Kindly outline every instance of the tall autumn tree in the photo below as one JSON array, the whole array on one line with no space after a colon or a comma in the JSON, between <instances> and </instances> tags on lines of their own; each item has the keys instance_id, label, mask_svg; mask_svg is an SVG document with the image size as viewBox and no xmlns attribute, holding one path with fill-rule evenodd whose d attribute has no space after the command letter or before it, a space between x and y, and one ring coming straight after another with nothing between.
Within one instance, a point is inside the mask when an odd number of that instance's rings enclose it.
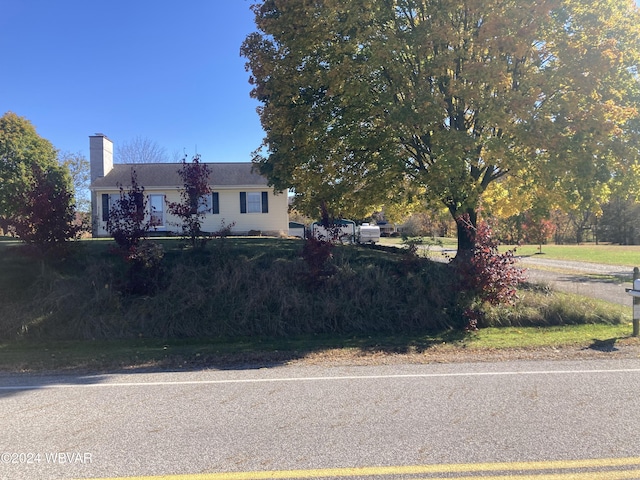
<instances>
[{"instance_id":1,"label":"tall autumn tree","mask_svg":"<svg viewBox=\"0 0 640 480\"><path fill-rule=\"evenodd\" d=\"M293 188L308 213L311 205L325 203L339 212L346 203L366 210L402 195L407 182L427 198L442 201L458 224L459 255L471 252L475 244L475 229L480 202L488 188L509 178L511 184L545 185L543 190L569 194L578 181L580 199L597 196L629 159L613 154L628 123L637 114L638 64L640 45L640 16L633 0L510 0L327 0L321 1L265 0L253 7L258 32L247 36L241 50L251 74L252 96L262 103L258 110L267 137L253 159L277 189Z\"/></svg>"},{"instance_id":2,"label":"tall autumn tree","mask_svg":"<svg viewBox=\"0 0 640 480\"><path fill-rule=\"evenodd\" d=\"M25 118L8 111L0 119L0 226L6 226L12 217L17 214L23 204L24 196L34 185L34 171L46 171L57 168L57 157L56 150L50 142L38 135L33 125Z\"/></svg>"}]
</instances>

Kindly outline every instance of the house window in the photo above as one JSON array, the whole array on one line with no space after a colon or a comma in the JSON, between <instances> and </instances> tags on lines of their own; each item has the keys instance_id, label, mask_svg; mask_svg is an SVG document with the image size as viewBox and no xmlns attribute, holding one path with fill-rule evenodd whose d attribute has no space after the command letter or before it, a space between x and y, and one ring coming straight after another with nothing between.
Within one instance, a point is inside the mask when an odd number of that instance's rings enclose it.
<instances>
[{"instance_id":1,"label":"house window","mask_svg":"<svg viewBox=\"0 0 640 480\"><path fill-rule=\"evenodd\" d=\"M268 213L268 192L240 192L240 207L241 213Z\"/></svg>"},{"instance_id":2,"label":"house window","mask_svg":"<svg viewBox=\"0 0 640 480\"><path fill-rule=\"evenodd\" d=\"M109 215L111 210L118 207L118 202L120 199L120 194L102 194L102 220L106 222L109 218Z\"/></svg>"},{"instance_id":3,"label":"house window","mask_svg":"<svg viewBox=\"0 0 640 480\"><path fill-rule=\"evenodd\" d=\"M213 214L219 214L219 197L218 192L212 192L214 193L203 196L199 199L197 212L200 214L212 213Z\"/></svg>"},{"instance_id":4,"label":"house window","mask_svg":"<svg viewBox=\"0 0 640 480\"><path fill-rule=\"evenodd\" d=\"M261 194L258 192L247 192L247 213L261 213L262 209L261 204Z\"/></svg>"},{"instance_id":5,"label":"house window","mask_svg":"<svg viewBox=\"0 0 640 480\"><path fill-rule=\"evenodd\" d=\"M155 194L153 195L149 195L150 222L151 227L160 227L164 226L164 195Z\"/></svg>"},{"instance_id":6,"label":"house window","mask_svg":"<svg viewBox=\"0 0 640 480\"><path fill-rule=\"evenodd\" d=\"M197 203L197 208L196 210L198 214L205 214L211 212L211 195L204 195L199 197ZM194 206L192 206L191 212L194 213Z\"/></svg>"},{"instance_id":7,"label":"house window","mask_svg":"<svg viewBox=\"0 0 640 480\"><path fill-rule=\"evenodd\" d=\"M212 213L215 214L219 214L220 212L219 197L219 193L214 191L211 195L212 201Z\"/></svg>"}]
</instances>

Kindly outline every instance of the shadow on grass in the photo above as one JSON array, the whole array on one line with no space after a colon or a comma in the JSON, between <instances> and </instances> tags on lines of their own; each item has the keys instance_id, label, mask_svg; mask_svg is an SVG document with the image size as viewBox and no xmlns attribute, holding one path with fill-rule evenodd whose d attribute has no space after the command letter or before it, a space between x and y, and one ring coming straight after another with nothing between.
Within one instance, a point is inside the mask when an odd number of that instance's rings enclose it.
<instances>
[{"instance_id":1,"label":"shadow on grass","mask_svg":"<svg viewBox=\"0 0 640 480\"><path fill-rule=\"evenodd\" d=\"M164 340L150 339L112 341L72 341L46 342L22 341L0 344L0 372L53 372L60 373L71 372L116 373L142 371L199 369L203 368L224 369L252 369L276 367L312 354L336 349L349 349L364 353L422 353L438 345L463 341L467 334L462 331L449 331L410 335L380 335L369 336L324 334L277 338L207 339Z\"/></svg>"},{"instance_id":2,"label":"shadow on grass","mask_svg":"<svg viewBox=\"0 0 640 480\"><path fill-rule=\"evenodd\" d=\"M363 355L379 353L388 354L423 353L438 345L463 341L467 337L465 332L448 331L421 335L357 336L317 335L284 338L212 340L172 340L166 341L149 339L113 341L16 342L0 344L0 399L36 390L68 388L92 385L97 386L107 382L110 375L155 373L166 372L189 372L209 370L249 370L279 367L315 354L322 354L333 350L352 349Z\"/></svg>"},{"instance_id":3,"label":"shadow on grass","mask_svg":"<svg viewBox=\"0 0 640 480\"><path fill-rule=\"evenodd\" d=\"M632 275L627 273L618 272L604 275L602 274L591 274L567 275L559 276L558 280L569 282L582 283L607 284L620 285L632 282Z\"/></svg>"},{"instance_id":4,"label":"shadow on grass","mask_svg":"<svg viewBox=\"0 0 640 480\"><path fill-rule=\"evenodd\" d=\"M190 340L181 341L173 340L163 347L164 355L154 355L146 360L138 357L144 363L138 367L128 366L126 372L137 368L143 370L156 369L171 370L194 369L245 370L278 367L311 355L336 350L351 350L361 354L383 353L388 354L422 353L438 345L463 341L468 334L462 331L447 330L447 331L417 335L376 335L370 336L317 334L294 337L274 338L216 340L206 343Z\"/></svg>"},{"instance_id":5,"label":"shadow on grass","mask_svg":"<svg viewBox=\"0 0 640 480\"><path fill-rule=\"evenodd\" d=\"M616 347L616 343L621 339L617 338L612 338L603 340L593 339L593 343L584 349L594 350L601 352L614 352L620 350Z\"/></svg>"},{"instance_id":6,"label":"shadow on grass","mask_svg":"<svg viewBox=\"0 0 640 480\"><path fill-rule=\"evenodd\" d=\"M445 343L454 343L463 341L467 336L467 332L455 330L446 330L446 331L419 336L395 335L374 337L355 337L345 341L340 344L330 348L356 348L364 352L373 352L396 353L400 354L409 353L423 353L436 346Z\"/></svg>"}]
</instances>

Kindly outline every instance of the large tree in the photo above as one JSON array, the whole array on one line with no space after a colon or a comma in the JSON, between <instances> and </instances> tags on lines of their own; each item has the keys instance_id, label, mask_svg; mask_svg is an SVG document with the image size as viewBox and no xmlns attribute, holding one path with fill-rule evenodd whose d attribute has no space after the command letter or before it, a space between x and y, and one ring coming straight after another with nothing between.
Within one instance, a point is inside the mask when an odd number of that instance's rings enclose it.
<instances>
[{"instance_id":1,"label":"large tree","mask_svg":"<svg viewBox=\"0 0 640 480\"><path fill-rule=\"evenodd\" d=\"M82 153L58 152L58 163L68 170L72 182L75 199L76 210L83 214L90 214L91 208L91 204L89 192L90 180L90 163Z\"/></svg>"},{"instance_id":2,"label":"large tree","mask_svg":"<svg viewBox=\"0 0 640 480\"><path fill-rule=\"evenodd\" d=\"M444 203L458 225L459 252L470 252L475 243L475 227L481 199L491 184L527 185L540 191L575 192L570 186L580 183L580 200L600 194L602 186L624 169L627 156L617 154L629 121L637 115L638 63L640 44L640 16L633 0L413 0L266 0L253 7L258 32L248 36L241 49L251 73L252 95L262 103L258 111L267 136L253 159L277 189L293 188L304 211L324 202L337 213L373 209L408 190Z\"/></svg>"},{"instance_id":3,"label":"large tree","mask_svg":"<svg viewBox=\"0 0 640 480\"><path fill-rule=\"evenodd\" d=\"M33 125L25 118L8 111L0 119L0 226L6 226L10 218L17 214L26 192L31 189L34 183L34 169L38 168L45 171L57 168L57 159L56 150L50 142L38 135Z\"/></svg>"},{"instance_id":4,"label":"large tree","mask_svg":"<svg viewBox=\"0 0 640 480\"><path fill-rule=\"evenodd\" d=\"M165 148L159 145L157 142L141 136L137 136L130 140L122 142L116 145L114 157L116 163L130 164L153 163L161 163L170 161Z\"/></svg>"}]
</instances>

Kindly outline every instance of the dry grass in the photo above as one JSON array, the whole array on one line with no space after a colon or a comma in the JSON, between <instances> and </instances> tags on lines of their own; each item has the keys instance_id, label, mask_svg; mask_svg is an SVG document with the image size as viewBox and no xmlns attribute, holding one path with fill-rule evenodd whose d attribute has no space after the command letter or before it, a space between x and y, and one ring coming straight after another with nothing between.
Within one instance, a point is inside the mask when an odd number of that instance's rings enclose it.
<instances>
[{"instance_id":1,"label":"dry grass","mask_svg":"<svg viewBox=\"0 0 640 480\"><path fill-rule=\"evenodd\" d=\"M252 239L217 239L201 252L184 249L176 240L162 240L165 252L160 275L152 277L157 284L145 294L131 294L127 286L131 276L126 263L108 252L109 242L80 242L72 255L42 264L15 245L0 245L0 338L71 339L158 338L287 337L306 334L365 335L410 333L459 329L466 323L461 314L463 309L448 265L422 259L409 259L403 253L347 246L337 247L331 260L330 274L320 277L312 276L300 254L302 245L298 240L256 238ZM564 296L525 292L523 303L514 308L486 308L486 325L547 325L585 323L620 323L625 317L605 306L590 304Z\"/></svg>"}]
</instances>

